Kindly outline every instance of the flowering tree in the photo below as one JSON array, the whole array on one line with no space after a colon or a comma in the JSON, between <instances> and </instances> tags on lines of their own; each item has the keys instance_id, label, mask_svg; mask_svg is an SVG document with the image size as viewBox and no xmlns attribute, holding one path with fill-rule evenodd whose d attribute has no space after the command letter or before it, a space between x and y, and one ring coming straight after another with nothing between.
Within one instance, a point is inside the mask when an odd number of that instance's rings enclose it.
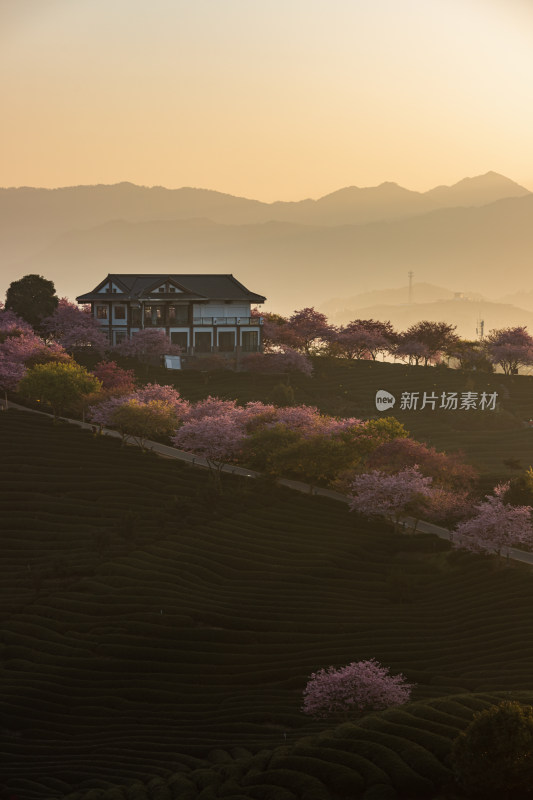
<instances>
[{"instance_id":1,"label":"flowering tree","mask_svg":"<svg viewBox=\"0 0 533 800\"><path fill-rule=\"evenodd\" d=\"M409 683L402 674L391 675L389 668L383 666L374 659L364 661L354 662L337 669L332 666L311 674L304 692L303 712L318 718L352 719L374 710L381 710L393 706L402 705L409 701L414 684Z\"/></svg>"},{"instance_id":2,"label":"flowering tree","mask_svg":"<svg viewBox=\"0 0 533 800\"><path fill-rule=\"evenodd\" d=\"M456 327L444 322L420 321L410 327L398 337L398 342L394 354L403 358L408 358L410 363L418 364L423 360L425 367L430 363L439 363L444 353L450 353L458 341L458 338L454 332Z\"/></svg>"},{"instance_id":3,"label":"flowering tree","mask_svg":"<svg viewBox=\"0 0 533 800\"><path fill-rule=\"evenodd\" d=\"M0 391L4 392L4 403L3 408L6 409L8 404L7 397L8 391L14 391L20 381L24 376L26 371L24 364L7 358L0 352Z\"/></svg>"},{"instance_id":4,"label":"flowering tree","mask_svg":"<svg viewBox=\"0 0 533 800\"><path fill-rule=\"evenodd\" d=\"M221 492L221 483L220 474L225 464L235 459L244 438L244 427L238 416L230 412L215 416L210 415L199 418L191 418L181 426L172 440L173 444L178 448L205 458L217 490Z\"/></svg>"},{"instance_id":5,"label":"flowering tree","mask_svg":"<svg viewBox=\"0 0 533 800\"><path fill-rule=\"evenodd\" d=\"M459 524L456 528L453 546L479 553L494 553L498 555L507 554L508 548L515 545L524 544L531 546L533 542L533 527L531 519L532 506L513 506L504 502L504 498L509 489L509 483L495 486L493 495L487 495L485 500L474 506L476 512L473 517Z\"/></svg>"},{"instance_id":6,"label":"flowering tree","mask_svg":"<svg viewBox=\"0 0 533 800\"><path fill-rule=\"evenodd\" d=\"M317 345L329 340L332 333L332 328L329 324L326 316L322 313L315 310L314 307L308 307L295 312L289 318L286 325L286 331L288 335L283 343L304 351L308 356L312 349L316 349Z\"/></svg>"},{"instance_id":7,"label":"flowering tree","mask_svg":"<svg viewBox=\"0 0 533 800\"><path fill-rule=\"evenodd\" d=\"M367 466L372 469L377 469L387 473L395 473L406 467L414 467L416 464L423 475L432 477L435 483L456 490L471 488L477 477L476 470L470 465L466 463L461 453L446 454L408 437L392 439L383 443L369 454L367 461Z\"/></svg>"},{"instance_id":8,"label":"flowering tree","mask_svg":"<svg viewBox=\"0 0 533 800\"><path fill-rule=\"evenodd\" d=\"M92 421L101 427L114 425L114 416L117 409L128 402L133 401L142 404L146 404L152 401L156 401L168 407L174 415L176 428L182 418L186 418L189 408L189 403L181 397L178 391L171 386L155 384L147 384L144 388L118 396L106 396L100 401L89 407L89 416Z\"/></svg>"},{"instance_id":9,"label":"flowering tree","mask_svg":"<svg viewBox=\"0 0 533 800\"><path fill-rule=\"evenodd\" d=\"M394 356L403 360L407 360L409 364L413 364L417 366L423 361L427 365L431 358L429 350L425 344L413 338L409 338L403 333L399 338L398 342L394 350Z\"/></svg>"},{"instance_id":10,"label":"flowering tree","mask_svg":"<svg viewBox=\"0 0 533 800\"><path fill-rule=\"evenodd\" d=\"M135 375L133 370L127 370L119 367L115 361L102 361L95 366L92 372L101 382L104 390L108 390L123 393L133 392L135 386Z\"/></svg>"},{"instance_id":11,"label":"flowering tree","mask_svg":"<svg viewBox=\"0 0 533 800\"><path fill-rule=\"evenodd\" d=\"M287 327L287 318L273 312L262 311L256 307L251 310L251 316L257 318L261 317L263 321L262 325L261 338L265 348L272 345L291 344L292 340Z\"/></svg>"},{"instance_id":12,"label":"flowering tree","mask_svg":"<svg viewBox=\"0 0 533 800\"><path fill-rule=\"evenodd\" d=\"M150 357L159 357L165 354L181 354L181 348L177 345L171 343L170 339L163 330L156 328L147 328L133 333L130 339L126 339L114 346L113 350L118 354L135 358Z\"/></svg>"},{"instance_id":13,"label":"flowering tree","mask_svg":"<svg viewBox=\"0 0 533 800\"><path fill-rule=\"evenodd\" d=\"M520 327L491 330L485 340L486 352L491 362L501 366L505 374L511 374L518 371L518 367L533 364L533 339L525 326Z\"/></svg>"},{"instance_id":14,"label":"flowering tree","mask_svg":"<svg viewBox=\"0 0 533 800\"><path fill-rule=\"evenodd\" d=\"M0 302L0 333L8 332L12 336L14 331L33 333L33 328L29 323L11 309L6 309L3 303Z\"/></svg>"},{"instance_id":15,"label":"flowering tree","mask_svg":"<svg viewBox=\"0 0 533 800\"><path fill-rule=\"evenodd\" d=\"M75 348L89 346L99 353L103 353L109 346L107 338L96 319L92 316L90 306L80 307L76 304L69 302L67 298L61 298L56 308L52 314L42 320L41 327L47 338L52 338L70 352Z\"/></svg>"},{"instance_id":16,"label":"flowering tree","mask_svg":"<svg viewBox=\"0 0 533 800\"><path fill-rule=\"evenodd\" d=\"M187 413L187 422L202 419L208 417L221 417L225 416L235 418L241 413L241 409L237 405L236 400L224 400L210 395L205 399L197 402L193 405L191 405Z\"/></svg>"},{"instance_id":17,"label":"flowering tree","mask_svg":"<svg viewBox=\"0 0 533 800\"><path fill-rule=\"evenodd\" d=\"M340 355L349 359L370 359L375 360L380 352L389 352L396 335L390 322L381 322L373 320L361 320L357 319L340 328L332 334L330 348L333 355Z\"/></svg>"},{"instance_id":18,"label":"flowering tree","mask_svg":"<svg viewBox=\"0 0 533 800\"><path fill-rule=\"evenodd\" d=\"M43 340L35 334L30 325L19 318L12 311L0 311L0 388L5 394L5 407L7 407L7 392L16 390L18 383L24 376L28 368L37 364L52 361L68 360L68 356L59 345L47 346Z\"/></svg>"},{"instance_id":19,"label":"flowering tree","mask_svg":"<svg viewBox=\"0 0 533 800\"><path fill-rule=\"evenodd\" d=\"M370 516L381 515L392 521L396 529L401 520L408 516L419 517L425 499L431 495L432 477L423 477L417 466L406 468L395 474L389 475L377 470L359 475L353 480L350 510Z\"/></svg>"}]
</instances>

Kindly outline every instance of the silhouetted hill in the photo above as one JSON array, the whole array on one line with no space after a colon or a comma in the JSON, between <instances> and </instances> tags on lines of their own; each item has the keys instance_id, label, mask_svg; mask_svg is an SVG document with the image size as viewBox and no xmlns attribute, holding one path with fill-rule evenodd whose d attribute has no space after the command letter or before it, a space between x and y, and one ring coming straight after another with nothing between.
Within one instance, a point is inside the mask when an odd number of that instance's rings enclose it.
<instances>
[{"instance_id":1,"label":"silhouetted hill","mask_svg":"<svg viewBox=\"0 0 533 800\"><path fill-rule=\"evenodd\" d=\"M345 307L329 317L334 324L344 324L356 318L367 319L390 320L398 330L404 330L419 320L444 321L457 326L457 333L464 338L475 339L479 320L483 320L485 334L492 329L527 325L530 331L533 331L533 311L529 311L511 304L495 303L484 300L469 300L465 298L444 300L436 302L395 305L382 304L356 308Z\"/></svg>"},{"instance_id":2,"label":"silhouetted hill","mask_svg":"<svg viewBox=\"0 0 533 800\"><path fill-rule=\"evenodd\" d=\"M439 186L427 192L425 196L433 201L440 207L465 206L474 206L485 205L503 198L524 196L530 193L526 188L495 172L490 171L484 175L471 178L466 178L451 186Z\"/></svg>"},{"instance_id":3,"label":"silhouetted hill","mask_svg":"<svg viewBox=\"0 0 533 800\"><path fill-rule=\"evenodd\" d=\"M336 317L342 314L347 310L351 313L359 309L379 305L404 305L409 302L409 285L396 288L378 289L348 297L344 296L335 297L321 304L321 310L329 316ZM416 303L431 303L444 300L452 300L457 293L449 289L424 282L413 283L411 302ZM483 299L480 294L469 292L462 292L468 299L475 300Z\"/></svg>"},{"instance_id":4,"label":"silhouetted hill","mask_svg":"<svg viewBox=\"0 0 533 800\"><path fill-rule=\"evenodd\" d=\"M91 229L71 231L61 236L50 246L5 270L5 278L10 280L28 272L39 272L54 280L61 294L78 295L109 271L116 272L232 272L254 290L267 296L270 307L286 312L307 305L320 306L324 300L342 292L346 296L405 281L409 270L435 284L445 283L455 292L479 287L486 295L499 296L509 286L521 286L529 273L533 248L533 194L522 197L505 199L484 207L444 209L408 219L362 225L340 226L315 226L276 222L242 225L225 225L204 219L138 222L114 221Z\"/></svg>"}]
</instances>

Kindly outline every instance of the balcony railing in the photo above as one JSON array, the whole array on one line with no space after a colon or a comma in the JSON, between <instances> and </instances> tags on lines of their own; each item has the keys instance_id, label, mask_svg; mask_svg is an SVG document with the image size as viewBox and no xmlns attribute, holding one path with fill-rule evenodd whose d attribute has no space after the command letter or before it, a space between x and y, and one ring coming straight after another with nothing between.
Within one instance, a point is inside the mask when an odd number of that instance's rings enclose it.
<instances>
[{"instance_id":1,"label":"balcony railing","mask_svg":"<svg viewBox=\"0 0 533 800\"><path fill-rule=\"evenodd\" d=\"M257 326L261 325L263 321L261 317L228 317L219 316L215 317L193 317L193 324L198 326L207 325L238 325Z\"/></svg>"}]
</instances>

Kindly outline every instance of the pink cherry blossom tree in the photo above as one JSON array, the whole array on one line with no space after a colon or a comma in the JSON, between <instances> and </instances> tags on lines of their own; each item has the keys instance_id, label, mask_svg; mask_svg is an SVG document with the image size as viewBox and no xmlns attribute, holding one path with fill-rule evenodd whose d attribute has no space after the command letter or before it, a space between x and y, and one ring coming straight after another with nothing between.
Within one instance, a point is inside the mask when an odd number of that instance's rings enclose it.
<instances>
[{"instance_id":1,"label":"pink cherry blossom tree","mask_svg":"<svg viewBox=\"0 0 533 800\"><path fill-rule=\"evenodd\" d=\"M505 374L511 374L518 371L519 367L533 364L533 338L527 331L527 327L517 327L491 330L485 340L485 348L490 361L501 366Z\"/></svg>"},{"instance_id":2,"label":"pink cherry blossom tree","mask_svg":"<svg viewBox=\"0 0 533 800\"><path fill-rule=\"evenodd\" d=\"M7 407L7 392L16 390L19 382L25 375L28 368L33 366L51 361L63 361L68 360L68 356L58 344L48 345L34 332L30 325L19 318L12 311L0 311L0 388L5 394L5 407Z\"/></svg>"},{"instance_id":3,"label":"pink cherry blossom tree","mask_svg":"<svg viewBox=\"0 0 533 800\"><path fill-rule=\"evenodd\" d=\"M102 400L90 406L88 415L92 422L101 427L113 427L113 422L116 410L131 401L141 404L145 404L155 401L167 407L173 413L176 422L175 427L187 416L189 409L189 403L181 397L179 393L174 387L156 384L147 384L144 388L116 396L104 395Z\"/></svg>"},{"instance_id":4,"label":"pink cherry blossom tree","mask_svg":"<svg viewBox=\"0 0 533 800\"><path fill-rule=\"evenodd\" d=\"M371 469L377 469L387 473L395 473L406 467L412 467L417 465L423 475L432 477L435 483L454 490L471 489L477 477L477 472L471 465L466 463L462 453L450 453L440 452L424 443L419 442L408 437L403 437L384 442L371 452L367 458L366 465Z\"/></svg>"},{"instance_id":5,"label":"pink cherry blossom tree","mask_svg":"<svg viewBox=\"0 0 533 800\"><path fill-rule=\"evenodd\" d=\"M15 391L20 380L24 377L26 370L23 362L18 362L6 357L0 351L0 389L4 394L4 403L2 407L5 411L8 406L8 402L7 393L11 391Z\"/></svg>"},{"instance_id":6,"label":"pink cherry blossom tree","mask_svg":"<svg viewBox=\"0 0 533 800\"><path fill-rule=\"evenodd\" d=\"M307 355L321 347L325 342L329 341L333 330L324 314L318 311L313 307L309 307L295 311L289 318L286 325L286 332L288 335L282 343L302 351Z\"/></svg>"},{"instance_id":7,"label":"pink cherry blossom tree","mask_svg":"<svg viewBox=\"0 0 533 800\"><path fill-rule=\"evenodd\" d=\"M485 500L474 506L475 512L473 517L459 524L456 528L453 543L454 547L460 548L479 553L493 553L499 555L508 555L509 547L522 545L533 546L532 507L511 505L504 502L505 495L509 489L509 483L497 485L494 489L494 495L485 495Z\"/></svg>"},{"instance_id":8,"label":"pink cherry blossom tree","mask_svg":"<svg viewBox=\"0 0 533 800\"><path fill-rule=\"evenodd\" d=\"M432 495L432 477L423 477L417 466L406 468L395 474L390 475L377 470L359 475L353 480L351 488L352 494L350 504L350 510L369 516L383 516L391 521L397 529L401 521L408 516L412 516L418 519L424 506L424 500Z\"/></svg>"},{"instance_id":9,"label":"pink cherry blossom tree","mask_svg":"<svg viewBox=\"0 0 533 800\"><path fill-rule=\"evenodd\" d=\"M424 343L419 341L414 338L409 338L403 335L394 349L394 356L403 360L407 360L409 364L418 366L423 361L427 364L431 357L430 351Z\"/></svg>"},{"instance_id":10,"label":"pink cherry blossom tree","mask_svg":"<svg viewBox=\"0 0 533 800\"><path fill-rule=\"evenodd\" d=\"M423 359L425 367L430 363L439 363L444 353L449 353L458 342L458 338L454 331L456 326L443 322L436 322L423 320L410 326L399 338L396 354L407 356L417 364Z\"/></svg>"},{"instance_id":11,"label":"pink cherry blossom tree","mask_svg":"<svg viewBox=\"0 0 533 800\"><path fill-rule=\"evenodd\" d=\"M156 328L147 328L133 333L130 339L125 339L121 342L113 347L113 351L120 355L137 358L150 357L159 357L165 354L181 354L181 348L177 345L171 343L170 339L163 330Z\"/></svg>"},{"instance_id":12,"label":"pink cherry blossom tree","mask_svg":"<svg viewBox=\"0 0 533 800\"><path fill-rule=\"evenodd\" d=\"M90 347L100 354L110 347L108 341L98 322L92 315L90 306L82 306L69 302L67 298L61 298L56 308L52 314L42 320L41 327L45 335L48 339L52 338L69 352L80 347Z\"/></svg>"},{"instance_id":13,"label":"pink cherry blossom tree","mask_svg":"<svg viewBox=\"0 0 533 800\"><path fill-rule=\"evenodd\" d=\"M102 383L104 390L110 390L115 392L126 393L134 391L135 385L135 375L133 370L127 370L119 367L115 361L102 361L93 368L92 372Z\"/></svg>"},{"instance_id":14,"label":"pink cherry blossom tree","mask_svg":"<svg viewBox=\"0 0 533 800\"><path fill-rule=\"evenodd\" d=\"M210 471L216 489L221 493L221 472L225 464L235 460L245 436L245 431L243 421L238 414L230 411L219 415L206 415L202 417L190 417L178 430L172 441L177 448L204 458Z\"/></svg>"},{"instance_id":15,"label":"pink cherry blossom tree","mask_svg":"<svg viewBox=\"0 0 533 800\"><path fill-rule=\"evenodd\" d=\"M303 712L320 719L331 718L338 720L347 720L359 717L369 712L403 704L409 701L414 684L409 683L403 674L391 675L389 668L383 666L375 659L353 662L343 667L337 668L332 666L312 673L304 691Z\"/></svg>"},{"instance_id":16,"label":"pink cherry blossom tree","mask_svg":"<svg viewBox=\"0 0 533 800\"><path fill-rule=\"evenodd\" d=\"M370 359L375 360L380 352L390 352L396 337L394 330L390 322L381 322L373 320L361 320L357 319L338 329L332 333L330 349L333 355L338 355L350 359Z\"/></svg>"}]
</instances>

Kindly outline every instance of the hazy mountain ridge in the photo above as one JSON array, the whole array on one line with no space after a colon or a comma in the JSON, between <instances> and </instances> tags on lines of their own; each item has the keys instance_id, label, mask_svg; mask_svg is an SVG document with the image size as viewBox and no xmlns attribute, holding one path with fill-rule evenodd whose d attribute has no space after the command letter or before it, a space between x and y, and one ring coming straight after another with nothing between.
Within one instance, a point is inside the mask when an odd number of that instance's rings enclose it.
<instances>
[{"instance_id":1,"label":"hazy mountain ridge","mask_svg":"<svg viewBox=\"0 0 533 800\"><path fill-rule=\"evenodd\" d=\"M88 289L87 283L95 283L108 272L192 271L233 272L251 289L268 296L270 306L285 312L304 305L317 305L341 292L347 296L406 280L409 269L428 282L445 283L453 291L478 288L490 296L498 298L509 285L521 286L525 275L529 273L533 246L533 194L518 198L510 198L479 208L443 209L414 218L363 225L329 227L275 222L250 225L226 225L203 219L141 222L108 222L98 227L70 232L57 238L54 244L12 266L13 278L32 270L52 278L61 292L73 296Z\"/></svg>"},{"instance_id":2,"label":"hazy mountain ridge","mask_svg":"<svg viewBox=\"0 0 533 800\"><path fill-rule=\"evenodd\" d=\"M38 272L54 280L59 293L72 297L92 287L107 271L120 272L233 272L252 290L267 295L270 307L286 312L305 305L319 305L341 291L344 297L405 281L409 270L428 282L446 283L450 292L478 288L497 297L529 270L533 241L533 194L506 178L490 173L449 187L439 187L422 195L391 183L364 189L347 187L317 200L267 204L207 190L187 188L175 190L140 187L129 184L59 189L0 189L0 247L5 285L27 272ZM450 204L466 194L472 198L491 197L489 204L454 207ZM436 208L430 193L437 193L445 207ZM320 225L309 222L313 214L323 220ZM348 216L352 224L332 224ZM507 195L494 201L497 192Z\"/></svg>"},{"instance_id":3,"label":"hazy mountain ridge","mask_svg":"<svg viewBox=\"0 0 533 800\"><path fill-rule=\"evenodd\" d=\"M323 303L320 308L329 315L333 316L343 313L345 308L352 310L379 305L404 305L408 303L410 298L409 285L396 288L378 289L347 297L335 297ZM449 289L424 282L417 282L412 284L412 304L429 303L453 299L457 293ZM478 293L470 292L460 292L466 299L480 301L484 300L483 296Z\"/></svg>"}]
</instances>

